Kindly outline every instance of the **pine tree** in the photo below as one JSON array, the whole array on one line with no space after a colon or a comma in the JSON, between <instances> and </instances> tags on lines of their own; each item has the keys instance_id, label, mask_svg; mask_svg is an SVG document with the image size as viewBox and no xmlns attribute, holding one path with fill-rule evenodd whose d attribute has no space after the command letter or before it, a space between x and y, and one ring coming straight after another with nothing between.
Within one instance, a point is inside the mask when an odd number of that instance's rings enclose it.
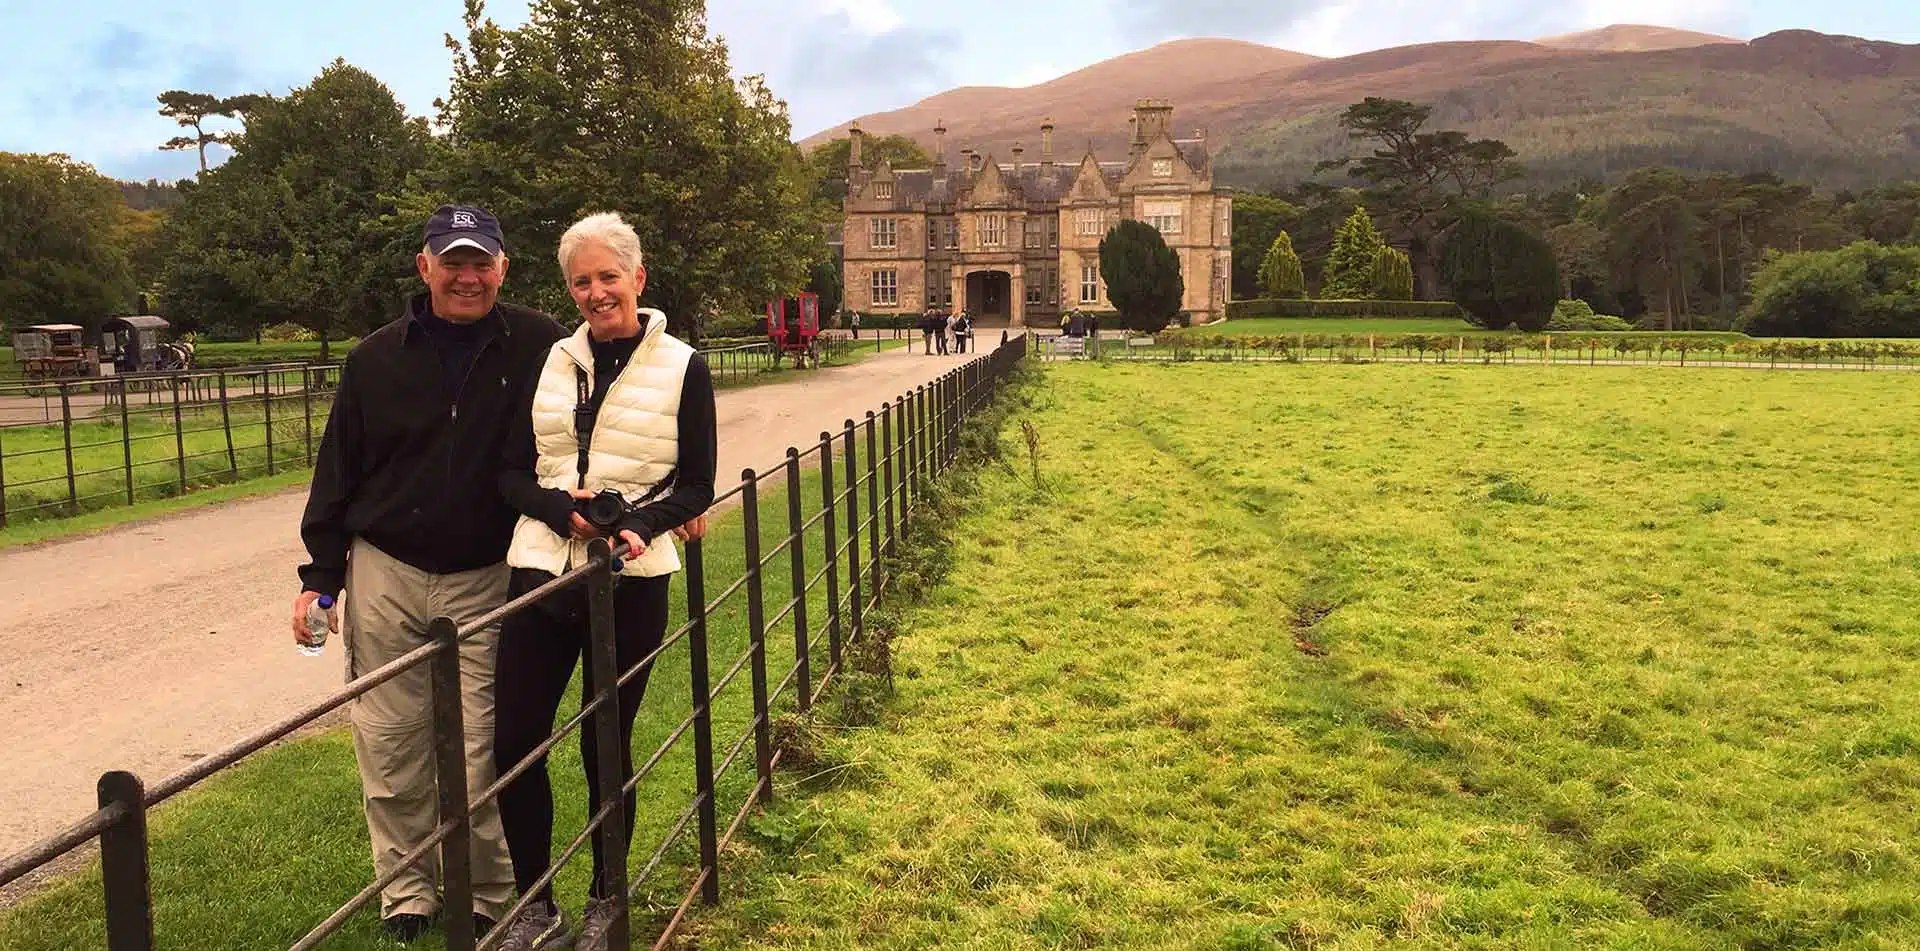
<instances>
[{"instance_id":1,"label":"pine tree","mask_svg":"<svg viewBox=\"0 0 1920 951\"><path fill-rule=\"evenodd\" d=\"M1320 297L1333 300L1367 299L1371 295L1374 260L1385 245L1369 214L1363 206L1357 206L1336 234L1333 247L1328 259Z\"/></svg>"},{"instance_id":2,"label":"pine tree","mask_svg":"<svg viewBox=\"0 0 1920 951\"><path fill-rule=\"evenodd\" d=\"M1407 254L1390 246L1381 248L1374 261L1372 276L1372 297L1378 300L1406 301L1414 299L1413 277L1410 259Z\"/></svg>"},{"instance_id":3,"label":"pine tree","mask_svg":"<svg viewBox=\"0 0 1920 951\"><path fill-rule=\"evenodd\" d=\"M1297 299L1305 296L1305 284L1303 271L1300 260L1293 247L1291 237L1283 230L1278 233L1269 247L1259 269L1258 276L1261 293L1270 298Z\"/></svg>"}]
</instances>

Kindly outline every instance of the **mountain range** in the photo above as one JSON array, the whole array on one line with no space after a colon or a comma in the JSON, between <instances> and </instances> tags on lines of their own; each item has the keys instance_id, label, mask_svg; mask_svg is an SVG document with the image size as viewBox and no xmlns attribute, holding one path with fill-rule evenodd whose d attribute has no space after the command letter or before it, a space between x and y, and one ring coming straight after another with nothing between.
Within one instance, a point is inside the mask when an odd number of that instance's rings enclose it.
<instances>
[{"instance_id":1,"label":"mountain range","mask_svg":"<svg viewBox=\"0 0 1920 951\"><path fill-rule=\"evenodd\" d=\"M1026 161L1039 157L1039 125L1055 122L1055 160L1075 161L1090 147L1105 157L1125 154L1132 104L1139 98L1168 99L1178 133L1204 137L1221 183L1259 189L1312 177L1314 163L1368 148L1348 140L1336 121L1345 107L1372 95L1432 105L1429 129L1451 128L1504 141L1517 151L1536 184L1612 178L1643 165L1666 164L1692 171L1765 172L1827 188L1856 188L1920 174L1920 46L1798 30L1782 31L1747 40L1655 26L1619 25L1534 40L1427 43L1328 59L1239 40L1210 38L1175 40L1105 60L1044 83L1023 87L960 86L896 110L857 117L867 134L903 133L931 149L935 124L945 121L949 153L968 146L1006 162L1018 143ZM803 139L806 148L847 133L847 122Z\"/></svg>"}]
</instances>

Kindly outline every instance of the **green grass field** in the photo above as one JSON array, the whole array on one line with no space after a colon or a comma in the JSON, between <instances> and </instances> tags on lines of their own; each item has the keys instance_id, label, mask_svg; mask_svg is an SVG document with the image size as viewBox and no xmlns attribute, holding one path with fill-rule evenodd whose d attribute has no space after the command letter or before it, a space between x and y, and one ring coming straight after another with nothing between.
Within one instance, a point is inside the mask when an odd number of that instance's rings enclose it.
<instances>
[{"instance_id":1,"label":"green grass field","mask_svg":"<svg viewBox=\"0 0 1920 951\"><path fill-rule=\"evenodd\" d=\"M1583 949L1884 949L1920 947L1920 712L1920 509L1908 503L1920 483L1911 447L1920 392L1894 374L1653 374L1625 368L1562 373L1473 366L1168 366L1053 364L1035 406L1008 424L1009 464L986 477L957 525L949 578L893 645L901 695L880 727L846 732L831 753L860 777L825 789L794 783L756 829L722 907L702 915L698 948ZM1041 487L1036 487L1018 421L1036 427Z\"/></svg>"},{"instance_id":2,"label":"green grass field","mask_svg":"<svg viewBox=\"0 0 1920 951\"><path fill-rule=\"evenodd\" d=\"M371 880L371 865L351 742L343 729L264 752L155 811L151 827L159 947L264 948L289 946ZM29 951L105 947L98 868L96 864L0 917L0 951ZM691 800L694 787L693 736L689 732L641 784L632 868L639 870ZM684 639L658 660L635 732L636 762L644 762L691 711L688 647ZM687 870L698 861L692 826L643 890L640 928L661 928L692 879ZM557 799L555 856L586 822L585 788L576 739L559 744L550 759ZM705 548L708 600L742 576L747 561L741 509L715 516ZM742 588L709 618L709 678L714 688L747 650L747 592ZM751 720L751 672L743 668L713 703L714 764L724 761ZM788 531L784 473L760 482L761 552L771 553ZM754 747L748 743L721 779L717 799L722 831L739 808L754 778ZM829 658L825 578L807 597L813 681L818 682ZM778 686L797 657L792 616L768 628L769 692ZM373 912L363 912L324 947L349 951L399 948L381 935ZM773 619L793 597L788 553L774 555L764 575L766 616ZM560 877L556 891L576 922L590 867L584 850ZM804 571L810 579L825 564L823 529L816 527L806 537ZM802 478L802 519L822 509L818 471L807 471ZM686 616L684 575L675 576L671 625L677 627ZM843 600L850 590L844 555L835 574ZM844 460L836 440L834 483L844 490ZM330 646L316 664L339 665L338 647ZM840 543L846 540L844 506L835 513ZM573 692L562 705L562 720L578 711ZM410 947L431 950L442 946L437 934ZM795 688L789 687L774 708L791 709ZM870 570L864 534L860 552L863 579ZM865 487L857 499L863 518L869 510ZM755 460L771 467L780 459Z\"/></svg>"}]
</instances>

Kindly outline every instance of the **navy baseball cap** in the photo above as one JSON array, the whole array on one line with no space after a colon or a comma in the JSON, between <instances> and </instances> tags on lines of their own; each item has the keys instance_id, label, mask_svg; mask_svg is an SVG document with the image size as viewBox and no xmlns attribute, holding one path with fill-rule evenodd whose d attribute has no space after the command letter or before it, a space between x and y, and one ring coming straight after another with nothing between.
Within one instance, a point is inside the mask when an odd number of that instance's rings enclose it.
<instances>
[{"instance_id":1,"label":"navy baseball cap","mask_svg":"<svg viewBox=\"0 0 1920 951\"><path fill-rule=\"evenodd\" d=\"M433 214L425 227L425 242L431 254L441 255L457 247L473 247L493 256L500 256L504 250L504 237L497 219L484 209L468 206L442 205Z\"/></svg>"}]
</instances>

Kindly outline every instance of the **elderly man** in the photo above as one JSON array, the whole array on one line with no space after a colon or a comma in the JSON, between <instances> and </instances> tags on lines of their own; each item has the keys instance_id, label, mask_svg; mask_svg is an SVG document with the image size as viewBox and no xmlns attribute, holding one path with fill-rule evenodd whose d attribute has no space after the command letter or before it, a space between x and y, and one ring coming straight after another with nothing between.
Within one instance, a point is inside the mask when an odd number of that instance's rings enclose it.
<instances>
[{"instance_id":1,"label":"elderly man","mask_svg":"<svg viewBox=\"0 0 1920 951\"><path fill-rule=\"evenodd\" d=\"M509 264L500 225L480 208L441 206L428 221L416 268L427 289L412 298L403 314L365 337L348 357L317 459L301 529L311 562L298 569L303 588L293 603L294 640L309 644L308 612L315 599L344 590L342 636L347 680L358 678L428 642L428 624L442 614L464 625L505 602L510 573L504 561L518 516L498 492L498 469L511 416L523 410L551 345L567 333L548 315L497 300ZM351 718L376 875L387 873L437 826L437 796L431 728L430 683L426 665L418 665L353 702ZM460 656L468 790L476 793L493 782L494 686L497 625L464 639ZM477 932L489 930L509 905L515 882L496 806L490 804L472 817L472 860ZM425 859L396 878L381 894L382 926L394 938L411 941L429 930L440 909L438 852L429 851Z\"/></svg>"}]
</instances>

